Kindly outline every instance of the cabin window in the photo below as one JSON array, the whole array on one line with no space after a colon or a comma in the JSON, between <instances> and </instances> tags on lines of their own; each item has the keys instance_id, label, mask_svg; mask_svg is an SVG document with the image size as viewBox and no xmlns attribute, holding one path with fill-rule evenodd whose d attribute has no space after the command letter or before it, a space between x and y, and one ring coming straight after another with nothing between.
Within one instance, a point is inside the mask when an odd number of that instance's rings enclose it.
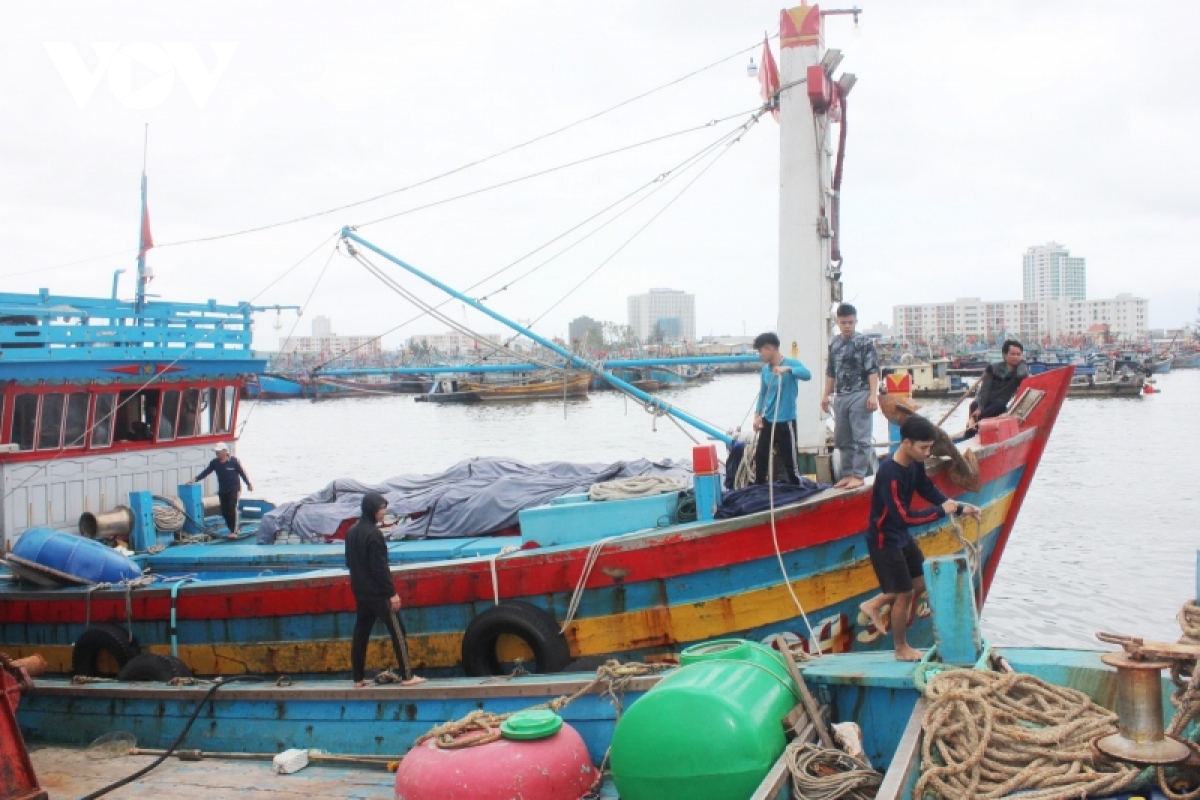
<instances>
[{"instance_id":1,"label":"cabin window","mask_svg":"<svg viewBox=\"0 0 1200 800\"><path fill-rule=\"evenodd\" d=\"M230 431L233 417L235 397L235 387L214 387L209 389L211 424L211 432L215 434L224 434Z\"/></svg>"},{"instance_id":2,"label":"cabin window","mask_svg":"<svg viewBox=\"0 0 1200 800\"><path fill-rule=\"evenodd\" d=\"M180 438L193 437L196 432L196 426L199 415L200 389L188 389L182 393L182 405L180 411L177 435Z\"/></svg>"},{"instance_id":3,"label":"cabin window","mask_svg":"<svg viewBox=\"0 0 1200 800\"><path fill-rule=\"evenodd\" d=\"M211 434L212 428L212 416L211 412L212 404L212 389L196 390L199 391L199 400L200 404L197 413L198 435L205 436Z\"/></svg>"},{"instance_id":4,"label":"cabin window","mask_svg":"<svg viewBox=\"0 0 1200 800\"><path fill-rule=\"evenodd\" d=\"M63 413L65 404L65 396L58 393L50 393L42 396L41 411L37 446L39 450L56 449L60 447L62 436Z\"/></svg>"},{"instance_id":5,"label":"cabin window","mask_svg":"<svg viewBox=\"0 0 1200 800\"><path fill-rule=\"evenodd\" d=\"M158 419L159 392L155 390L146 392L124 391L120 393L114 427L114 437L116 442L149 441L153 439L154 427Z\"/></svg>"},{"instance_id":6,"label":"cabin window","mask_svg":"<svg viewBox=\"0 0 1200 800\"><path fill-rule=\"evenodd\" d=\"M176 390L162 391L162 401L158 421L157 441L173 441L176 436L176 428L179 406L180 392Z\"/></svg>"},{"instance_id":7,"label":"cabin window","mask_svg":"<svg viewBox=\"0 0 1200 800\"><path fill-rule=\"evenodd\" d=\"M18 445L19 450L25 451L33 449L37 422L38 402L38 395L25 393L16 395L14 405L11 441Z\"/></svg>"},{"instance_id":8,"label":"cabin window","mask_svg":"<svg viewBox=\"0 0 1200 800\"><path fill-rule=\"evenodd\" d=\"M116 400L116 393L106 393L97 396L95 406L95 422L91 437L91 447L95 448L108 447L112 442Z\"/></svg>"},{"instance_id":9,"label":"cabin window","mask_svg":"<svg viewBox=\"0 0 1200 800\"><path fill-rule=\"evenodd\" d=\"M90 395L86 392L74 392L67 396L67 404L64 429L63 446L67 448L82 448L86 442L87 425L90 400Z\"/></svg>"},{"instance_id":10,"label":"cabin window","mask_svg":"<svg viewBox=\"0 0 1200 800\"><path fill-rule=\"evenodd\" d=\"M226 426L222 432L230 432L235 417L236 391L236 387L227 385L224 389L224 394L226 414Z\"/></svg>"}]
</instances>

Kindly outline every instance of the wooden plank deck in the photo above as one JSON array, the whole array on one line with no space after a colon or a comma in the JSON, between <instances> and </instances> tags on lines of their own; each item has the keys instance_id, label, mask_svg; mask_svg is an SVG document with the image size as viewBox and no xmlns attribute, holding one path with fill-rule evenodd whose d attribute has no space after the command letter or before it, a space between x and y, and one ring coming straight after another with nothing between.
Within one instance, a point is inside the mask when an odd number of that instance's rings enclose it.
<instances>
[{"instance_id":1,"label":"wooden plank deck","mask_svg":"<svg viewBox=\"0 0 1200 800\"><path fill-rule=\"evenodd\" d=\"M141 779L106 796L114 800L188 800L192 798L207 800L312 800L316 798L340 798L348 800L393 800L395 775L380 767L309 766L291 775L273 775L270 761L243 761L208 759L196 762L185 762L171 758ZM74 800L136 771L153 762L154 756L128 756L98 761L88 758L83 749L52 747L34 747L30 754L41 785L53 800Z\"/></svg>"}]
</instances>

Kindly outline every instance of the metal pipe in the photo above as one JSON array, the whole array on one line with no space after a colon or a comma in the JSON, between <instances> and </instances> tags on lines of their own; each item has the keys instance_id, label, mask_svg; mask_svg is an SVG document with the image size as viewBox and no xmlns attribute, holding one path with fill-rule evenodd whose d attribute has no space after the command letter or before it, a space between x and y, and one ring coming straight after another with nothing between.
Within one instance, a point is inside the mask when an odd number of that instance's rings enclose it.
<instances>
[{"instance_id":1,"label":"metal pipe","mask_svg":"<svg viewBox=\"0 0 1200 800\"><path fill-rule=\"evenodd\" d=\"M133 529L134 519L132 510L126 506L119 506L115 509L99 513L85 512L79 517L78 528L81 535L91 539L96 539L128 536Z\"/></svg>"},{"instance_id":2,"label":"metal pipe","mask_svg":"<svg viewBox=\"0 0 1200 800\"><path fill-rule=\"evenodd\" d=\"M220 499L218 495L203 496L202 503L203 513L205 518L212 516L219 515L221 511Z\"/></svg>"},{"instance_id":3,"label":"metal pipe","mask_svg":"<svg viewBox=\"0 0 1200 800\"><path fill-rule=\"evenodd\" d=\"M728 445L732 445L733 439L724 432L643 391L620 379L596 365L571 353L562 347L492 310L478 301L465 295L433 277L410 265L357 235L349 227L344 227L341 233L342 239L356 242L418 277L501 323L563 357L572 365L589 371L605 380L613 386L640 400L650 407L672 416Z\"/></svg>"}]
</instances>

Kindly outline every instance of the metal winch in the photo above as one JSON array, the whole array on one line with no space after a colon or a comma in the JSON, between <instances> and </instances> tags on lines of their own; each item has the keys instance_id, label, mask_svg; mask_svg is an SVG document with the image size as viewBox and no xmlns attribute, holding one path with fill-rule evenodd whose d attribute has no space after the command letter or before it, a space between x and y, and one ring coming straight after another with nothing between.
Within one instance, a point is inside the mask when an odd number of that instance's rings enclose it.
<instances>
[{"instance_id":1,"label":"metal winch","mask_svg":"<svg viewBox=\"0 0 1200 800\"><path fill-rule=\"evenodd\" d=\"M1122 646L1124 652L1108 653L1100 658L1103 663L1116 669L1117 677L1119 732L1095 740L1094 748L1110 758L1143 765L1164 765L1180 763L1189 757L1191 750L1183 741L1165 732L1162 687L1162 670L1169 668L1177 661L1195 661L1200 652L1196 647L1187 645L1147 642L1137 638L1098 632L1097 639Z\"/></svg>"}]
</instances>

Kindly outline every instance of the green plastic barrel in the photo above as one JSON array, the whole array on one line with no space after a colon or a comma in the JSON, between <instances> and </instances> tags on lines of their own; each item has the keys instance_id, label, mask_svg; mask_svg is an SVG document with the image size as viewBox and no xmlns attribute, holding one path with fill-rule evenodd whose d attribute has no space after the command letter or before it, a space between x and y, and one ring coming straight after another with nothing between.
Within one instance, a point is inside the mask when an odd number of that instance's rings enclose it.
<instances>
[{"instance_id":1,"label":"green plastic barrel","mask_svg":"<svg viewBox=\"0 0 1200 800\"><path fill-rule=\"evenodd\" d=\"M612 777L622 800L744 800L751 795L784 750L786 742L782 720L799 701L798 692L779 653L756 643L737 640L723 640L690 647L681 656L681 667L661 681L628 709L616 726L611 747Z\"/></svg>"}]
</instances>

